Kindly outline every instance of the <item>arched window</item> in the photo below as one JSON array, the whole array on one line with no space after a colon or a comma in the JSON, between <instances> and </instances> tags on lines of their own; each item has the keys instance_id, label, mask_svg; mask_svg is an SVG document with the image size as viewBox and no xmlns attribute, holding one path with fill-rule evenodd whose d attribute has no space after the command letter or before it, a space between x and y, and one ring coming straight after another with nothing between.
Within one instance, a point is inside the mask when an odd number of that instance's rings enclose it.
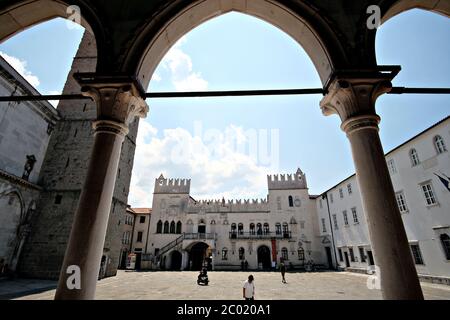
<instances>
[{"instance_id":1,"label":"arched window","mask_svg":"<svg viewBox=\"0 0 450 320\"><path fill-rule=\"evenodd\" d=\"M242 247L240 247L238 253L239 251L239 258L240 260L244 260L245 258L245 249Z\"/></svg>"},{"instance_id":2,"label":"arched window","mask_svg":"<svg viewBox=\"0 0 450 320\"><path fill-rule=\"evenodd\" d=\"M231 238L236 238L236 223L232 223L231 226Z\"/></svg>"},{"instance_id":3,"label":"arched window","mask_svg":"<svg viewBox=\"0 0 450 320\"><path fill-rule=\"evenodd\" d=\"M412 148L414 149L411 149L409 153L411 161L411 163L413 167L418 165L419 163L420 165L420 162L418 154L416 150L416 149Z\"/></svg>"},{"instance_id":4,"label":"arched window","mask_svg":"<svg viewBox=\"0 0 450 320\"><path fill-rule=\"evenodd\" d=\"M239 235L243 235L244 230L243 229L243 225L244 224L240 223L238 225L238 231Z\"/></svg>"},{"instance_id":5,"label":"arched window","mask_svg":"<svg viewBox=\"0 0 450 320\"><path fill-rule=\"evenodd\" d=\"M287 222L284 222L282 227L283 231L283 237L288 238L289 236L289 226Z\"/></svg>"},{"instance_id":6,"label":"arched window","mask_svg":"<svg viewBox=\"0 0 450 320\"><path fill-rule=\"evenodd\" d=\"M293 197L291 196L288 197L289 207L293 207L294 206L293 201Z\"/></svg>"},{"instance_id":7,"label":"arched window","mask_svg":"<svg viewBox=\"0 0 450 320\"><path fill-rule=\"evenodd\" d=\"M157 224L156 233L160 233L158 234L162 233L162 227L163 225L161 220L159 220Z\"/></svg>"},{"instance_id":8,"label":"arched window","mask_svg":"<svg viewBox=\"0 0 450 320\"><path fill-rule=\"evenodd\" d=\"M227 256L228 250L225 246L222 250L222 260L227 260L228 257Z\"/></svg>"},{"instance_id":9,"label":"arched window","mask_svg":"<svg viewBox=\"0 0 450 320\"><path fill-rule=\"evenodd\" d=\"M443 247L445 255L447 260L450 260L450 239L449 235L445 234L441 234L440 237L441 243Z\"/></svg>"},{"instance_id":10,"label":"arched window","mask_svg":"<svg viewBox=\"0 0 450 320\"><path fill-rule=\"evenodd\" d=\"M437 153L440 154L446 151L447 151L443 138L439 135L438 135L434 137L434 143Z\"/></svg>"},{"instance_id":11,"label":"arched window","mask_svg":"<svg viewBox=\"0 0 450 320\"><path fill-rule=\"evenodd\" d=\"M259 223L257 225L257 233L258 235L262 235L262 225L263 224Z\"/></svg>"},{"instance_id":12,"label":"arched window","mask_svg":"<svg viewBox=\"0 0 450 320\"><path fill-rule=\"evenodd\" d=\"M173 220L170 225L170 233L173 234L175 233L175 223Z\"/></svg>"},{"instance_id":13,"label":"arched window","mask_svg":"<svg viewBox=\"0 0 450 320\"><path fill-rule=\"evenodd\" d=\"M282 234L281 223L276 223L275 227L276 229L276 233L277 235L281 235Z\"/></svg>"},{"instance_id":14,"label":"arched window","mask_svg":"<svg viewBox=\"0 0 450 320\"><path fill-rule=\"evenodd\" d=\"M269 225L268 223L264 223L264 227L263 230L264 234L268 234L270 231Z\"/></svg>"},{"instance_id":15,"label":"arched window","mask_svg":"<svg viewBox=\"0 0 450 320\"><path fill-rule=\"evenodd\" d=\"M182 232L182 225L181 221L178 221L176 228L176 232L177 234L181 234Z\"/></svg>"},{"instance_id":16,"label":"arched window","mask_svg":"<svg viewBox=\"0 0 450 320\"><path fill-rule=\"evenodd\" d=\"M298 259L300 260L304 260L305 258L304 254L304 250L301 246L298 250Z\"/></svg>"},{"instance_id":17,"label":"arched window","mask_svg":"<svg viewBox=\"0 0 450 320\"><path fill-rule=\"evenodd\" d=\"M281 251L281 256L283 257L280 257L284 260L288 260L288 251L286 247L283 247Z\"/></svg>"},{"instance_id":18,"label":"arched window","mask_svg":"<svg viewBox=\"0 0 450 320\"><path fill-rule=\"evenodd\" d=\"M250 234L254 235L255 233L255 224L253 223L251 223L249 228Z\"/></svg>"},{"instance_id":19,"label":"arched window","mask_svg":"<svg viewBox=\"0 0 450 320\"><path fill-rule=\"evenodd\" d=\"M167 233L169 233L169 222L167 221L165 221L164 226L164 231L165 235Z\"/></svg>"}]
</instances>

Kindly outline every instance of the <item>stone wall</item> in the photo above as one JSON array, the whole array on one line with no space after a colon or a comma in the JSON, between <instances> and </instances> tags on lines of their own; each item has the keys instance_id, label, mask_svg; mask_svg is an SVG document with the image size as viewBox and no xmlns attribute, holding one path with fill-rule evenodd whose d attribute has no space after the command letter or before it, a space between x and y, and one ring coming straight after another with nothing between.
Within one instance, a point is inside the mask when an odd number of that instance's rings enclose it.
<instances>
[{"instance_id":1,"label":"stone wall","mask_svg":"<svg viewBox=\"0 0 450 320\"><path fill-rule=\"evenodd\" d=\"M56 279L59 275L73 220L74 215L85 179L93 142L92 122L96 117L96 104L89 100L60 101L58 108L61 118L52 134L38 183L44 188L38 204L37 214L34 220L32 232L25 248L19 271L23 276ZM112 276L116 274L119 262L121 233L121 225L124 221L134 156L136 138L138 126L138 119L130 127L130 132L123 144L118 173L118 177L114 192L104 249L107 262L105 276ZM82 39L62 94L80 93L80 87L71 75L77 72L95 72L96 60L96 50L95 39L87 31Z\"/></svg>"}]
</instances>

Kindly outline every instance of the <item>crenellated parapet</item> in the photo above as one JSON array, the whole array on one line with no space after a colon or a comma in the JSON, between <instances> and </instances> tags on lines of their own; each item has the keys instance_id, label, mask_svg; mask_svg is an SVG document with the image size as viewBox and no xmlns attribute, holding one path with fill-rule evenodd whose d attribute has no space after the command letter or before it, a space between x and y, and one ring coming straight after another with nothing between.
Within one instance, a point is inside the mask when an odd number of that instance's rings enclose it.
<instances>
[{"instance_id":1,"label":"crenellated parapet","mask_svg":"<svg viewBox=\"0 0 450 320\"><path fill-rule=\"evenodd\" d=\"M269 190L277 190L303 189L307 189L307 183L305 174L298 168L297 172L293 174L267 175L268 187Z\"/></svg>"},{"instance_id":2,"label":"crenellated parapet","mask_svg":"<svg viewBox=\"0 0 450 320\"><path fill-rule=\"evenodd\" d=\"M189 179L168 179L166 178L161 174L159 178L155 179L155 185L154 192L155 194L160 193L178 193L189 194L190 190L190 184L191 180Z\"/></svg>"},{"instance_id":3,"label":"crenellated parapet","mask_svg":"<svg viewBox=\"0 0 450 320\"><path fill-rule=\"evenodd\" d=\"M191 199L188 205L188 212L192 213L196 213L201 211L208 212L252 212L269 211L268 198L264 199L245 199L229 200L225 201L225 199L219 200L221 199L203 200L195 201Z\"/></svg>"}]
</instances>

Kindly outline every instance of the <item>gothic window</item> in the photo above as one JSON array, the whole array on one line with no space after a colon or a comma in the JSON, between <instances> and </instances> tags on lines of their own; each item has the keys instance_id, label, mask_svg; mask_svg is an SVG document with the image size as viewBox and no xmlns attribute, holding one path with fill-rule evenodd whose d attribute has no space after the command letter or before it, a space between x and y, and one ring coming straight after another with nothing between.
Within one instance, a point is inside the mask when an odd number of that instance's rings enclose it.
<instances>
[{"instance_id":1,"label":"gothic window","mask_svg":"<svg viewBox=\"0 0 450 320\"><path fill-rule=\"evenodd\" d=\"M434 137L434 143L436 150L438 154L445 153L443 152L447 151L443 138L440 136L438 135Z\"/></svg>"},{"instance_id":2,"label":"gothic window","mask_svg":"<svg viewBox=\"0 0 450 320\"><path fill-rule=\"evenodd\" d=\"M173 234L175 233L175 223L173 220L170 225L170 233Z\"/></svg>"},{"instance_id":3,"label":"gothic window","mask_svg":"<svg viewBox=\"0 0 450 320\"><path fill-rule=\"evenodd\" d=\"M157 224L156 234L157 233L162 233L162 222L160 219Z\"/></svg>"},{"instance_id":4,"label":"gothic window","mask_svg":"<svg viewBox=\"0 0 450 320\"><path fill-rule=\"evenodd\" d=\"M288 223L284 222L286 223L283 223L282 230L283 228L283 236L286 238L290 237L289 236L289 227Z\"/></svg>"},{"instance_id":5,"label":"gothic window","mask_svg":"<svg viewBox=\"0 0 450 320\"><path fill-rule=\"evenodd\" d=\"M341 188L339 188L339 193L341 200L344 196L343 189Z\"/></svg>"},{"instance_id":6,"label":"gothic window","mask_svg":"<svg viewBox=\"0 0 450 320\"><path fill-rule=\"evenodd\" d=\"M215 220L211 220L210 224L213 225L217 224L216 223L216 221Z\"/></svg>"},{"instance_id":7,"label":"gothic window","mask_svg":"<svg viewBox=\"0 0 450 320\"><path fill-rule=\"evenodd\" d=\"M444 250L445 256L447 260L450 260L450 239L449 235L445 234L441 234L440 236L440 240Z\"/></svg>"},{"instance_id":8,"label":"gothic window","mask_svg":"<svg viewBox=\"0 0 450 320\"><path fill-rule=\"evenodd\" d=\"M412 148L414 149L411 149L409 153L411 161L411 163L413 167L418 165L419 163L420 165L420 162L418 154L416 150L416 149Z\"/></svg>"},{"instance_id":9,"label":"gothic window","mask_svg":"<svg viewBox=\"0 0 450 320\"><path fill-rule=\"evenodd\" d=\"M245 249L242 247L240 247L238 253L239 251L239 258L240 260L244 260L245 258Z\"/></svg>"},{"instance_id":10,"label":"gothic window","mask_svg":"<svg viewBox=\"0 0 450 320\"><path fill-rule=\"evenodd\" d=\"M330 202L333 203L334 201L333 197L333 193L330 193L329 196Z\"/></svg>"},{"instance_id":11,"label":"gothic window","mask_svg":"<svg viewBox=\"0 0 450 320\"><path fill-rule=\"evenodd\" d=\"M250 234L254 235L255 233L255 225L254 223L250 223L249 229L250 233Z\"/></svg>"},{"instance_id":12,"label":"gothic window","mask_svg":"<svg viewBox=\"0 0 450 320\"><path fill-rule=\"evenodd\" d=\"M298 250L298 259L303 261L304 259L305 261L304 249L300 247Z\"/></svg>"},{"instance_id":13,"label":"gothic window","mask_svg":"<svg viewBox=\"0 0 450 320\"><path fill-rule=\"evenodd\" d=\"M233 223L231 225L231 236L232 238L236 238L236 225L237 224Z\"/></svg>"},{"instance_id":14,"label":"gothic window","mask_svg":"<svg viewBox=\"0 0 450 320\"><path fill-rule=\"evenodd\" d=\"M165 234L169 233L169 222L167 221L165 221L164 226L164 232Z\"/></svg>"},{"instance_id":15,"label":"gothic window","mask_svg":"<svg viewBox=\"0 0 450 320\"><path fill-rule=\"evenodd\" d=\"M257 225L257 233L258 235L262 235L262 225L263 224L259 223Z\"/></svg>"},{"instance_id":16,"label":"gothic window","mask_svg":"<svg viewBox=\"0 0 450 320\"><path fill-rule=\"evenodd\" d=\"M268 223L264 223L263 230L264 234L268 234L270 232L270 228Z\"/></svg>"},{"instance_id":17,"label":"gothic window","mask_svg":"<svg viewBox=\"0 0 450 320\"><path fill-rule=\"evenodd\" d=\"M238 225L238 233L241 235L243 235L244 231L243 229L243 225L244 224L240 223Z\"/></svg>"},{"instance_id":18,"label":"gothic window","mask_svg":"<svg viewBox=\"0 0 450 320\"><path fill-rule=\"evenodd\" d=\"M289 259L288 255L288 251L286 247L283 247L281 251L281 255L283 260L287 260Z\"/></svg>"},{"instance_id":19,"label":"gothic window","mask_svg":"<svg viewBox=\"0 0 450 320\"><path fill-rule=\"evenodd\" d=\"M347 186L348 193L349 195L352 194L352 186L353 185L349 184Z\"/></svg>"},{"instance_id":20,"label":"gothic window","mask_svg":"<svg viewBox=\"0 0 450 320\"><path fill-rule=\"evenodd\" d=\"M222 260L227 260L228 256L228 250L225 246L222 250Z\"/></svg>"},{"instance_id":21,"label":"gothic window","mask_svg":"<svg viewBox=\"0 0 450 320\"><path fill-rule=\"evenodd\" d=\"M288 197L289 207L293 207L294 206L293 201L293 197L291 196Z\"/></svg>"},{"instance_id":22,"label":"gothic window","mask_svg":"<svg viewBox=\"0 0 450 320\"><path fill-rule=\"evenodd\" d=\"M176 228L176 232L177 234L181 234L182 232L182 225L181 221L178 221L177 224Z\"/></svg>"},{"instance_id":23,"label":"gothic window","mask_svg":"<svg viewBox=\"0 0 450 320\"><path fill-rule=\"evenodd\" d=\"M282 234L281 223L276 223L275 227L276 229L276 233L277 235L281 235Z\"/></svg>"}]
</instances>

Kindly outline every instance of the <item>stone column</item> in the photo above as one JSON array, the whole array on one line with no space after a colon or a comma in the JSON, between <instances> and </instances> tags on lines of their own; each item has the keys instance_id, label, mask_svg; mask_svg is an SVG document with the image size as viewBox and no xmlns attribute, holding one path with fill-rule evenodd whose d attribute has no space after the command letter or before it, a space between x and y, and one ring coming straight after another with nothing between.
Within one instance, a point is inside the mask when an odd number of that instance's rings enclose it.
<instances>
[{"instance_id":1,"label":"stone column","mask_svg":"<svg viewBox=\"0 0 450 320\"><path fill-rule=\"evenodd\" d=\"M122 144L128 131L128 125L135 116L145 117L148 107L143 99L135 84L131 83L93 83L82 88L83 94L93 97L97 104L97 116L98 120L94 122L94 144L91 155L87 176L75 215L74 220L59 279L55 299L94 299L109 216Z\"/></svg>"},{"instance_id":2,"label":"stone column","mask_svg":"<svg viewBox=\"0 0 450 320\"><path fill-rule=\"evenodd\" d=\"M336 78L329 87L328 93L321 102L321 107L324 115L338 114L342 121L341 129L346 133L351 145L352 153L363 206L368 226L370 239L378 269L377 275L384 299L424 299L401 216L396 202L395 195L378 132L379 128L380 117L375 113L375 102L378 97L392 88L390 79L379 75L373 78Z\"/></svg>"}]
</instances>

